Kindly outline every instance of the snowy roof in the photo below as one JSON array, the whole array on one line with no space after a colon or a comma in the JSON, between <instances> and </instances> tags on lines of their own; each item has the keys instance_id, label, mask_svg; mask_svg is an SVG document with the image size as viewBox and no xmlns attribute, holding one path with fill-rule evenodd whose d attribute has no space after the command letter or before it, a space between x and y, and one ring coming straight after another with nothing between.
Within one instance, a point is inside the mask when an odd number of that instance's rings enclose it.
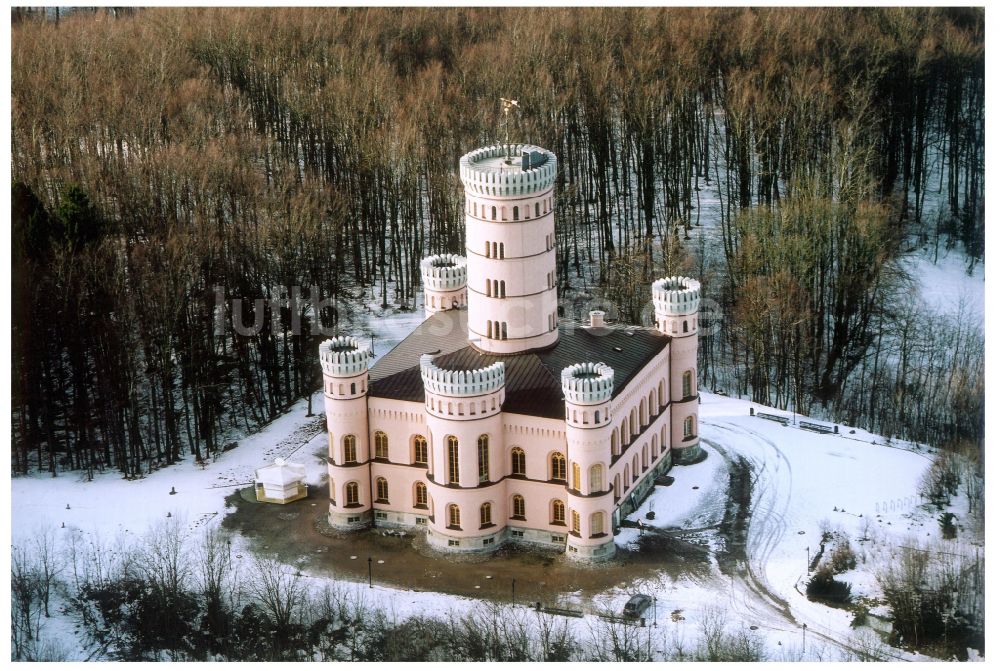
<instances>
[{"instance_id":1,"label":"snowy roof","mask_svg":"<svg viewBox=\"0 0 1000 671\"><path fill-rule=\"evenodd\" d=\"M260 468L255 471L255 479L259 482L266 484L278 485L282 486L303 481L305 477L305 466L301 464L285 462L282 458L275 459L274 464Z\"/></svg>"}]
</instances>

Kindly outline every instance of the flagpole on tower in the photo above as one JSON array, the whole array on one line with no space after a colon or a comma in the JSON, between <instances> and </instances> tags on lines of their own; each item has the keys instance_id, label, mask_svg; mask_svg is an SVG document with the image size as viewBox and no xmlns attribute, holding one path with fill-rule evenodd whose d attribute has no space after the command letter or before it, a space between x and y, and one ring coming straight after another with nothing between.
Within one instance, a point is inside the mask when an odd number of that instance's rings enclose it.
<instances>
[{"instance_id":1,"label":"flagpole on tower","mask_svg":"<svg viewBox=\"0 0 1000 671\"><path fill-rule=\"evenodd\" d=\"M518 107L518 101L501 97L500 99L503 107L504 119L505 144L506 158L505 163L510 164L511 162L509 135L509 114L513 108Z\"/></svg>"}]
</instances>

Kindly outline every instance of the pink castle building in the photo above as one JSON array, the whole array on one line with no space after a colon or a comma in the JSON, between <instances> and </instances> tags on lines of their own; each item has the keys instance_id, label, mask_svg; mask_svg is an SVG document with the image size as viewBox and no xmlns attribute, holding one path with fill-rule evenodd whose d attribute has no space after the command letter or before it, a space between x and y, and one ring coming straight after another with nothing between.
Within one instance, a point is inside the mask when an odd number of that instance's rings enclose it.
<instances>
[{"instance_id":1,"label":"pink castle building","mask_svg":"<svg viewBox=\"0 0 1000 671\"><path fill-rule=\"evenodd\" d=\"M429 544L447 552L490 552L507 541L560 548L580 560L600 560L614 555L613 535L623 517L637 508L658 475L699 455L696 368L700 282L684 277L661 278L651 285L656 327L606 324L603 311L591 311L589 324L560 323L557 310L554 201L556 155L535 145L482 147L460 158L460 172L466 195L466 256L434 255L421 262L426 320L370 369L370 346L348 336L325 341L320 347L329 442L329 523L338 529L375 526L425 528Z\"/></svg>"}]
</instances>

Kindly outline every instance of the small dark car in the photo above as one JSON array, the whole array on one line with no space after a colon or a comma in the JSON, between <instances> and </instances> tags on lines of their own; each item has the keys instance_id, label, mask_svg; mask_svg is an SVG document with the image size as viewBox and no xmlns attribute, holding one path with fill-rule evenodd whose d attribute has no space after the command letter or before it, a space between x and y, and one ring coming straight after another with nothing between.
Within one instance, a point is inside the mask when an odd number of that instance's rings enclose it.
<instances>
[{"instance_id":1,"label":"small dark car","mask_svg":"<svg viewBox=\"0 0 1000 671\"><path fill-rule=\"evenodd\" d=\"M623 610L623 616L630 618L637 618L652 604L652 598L648 595L642 594L638 594L632 596L626 604Z\"/></svg>"}]
</instances>

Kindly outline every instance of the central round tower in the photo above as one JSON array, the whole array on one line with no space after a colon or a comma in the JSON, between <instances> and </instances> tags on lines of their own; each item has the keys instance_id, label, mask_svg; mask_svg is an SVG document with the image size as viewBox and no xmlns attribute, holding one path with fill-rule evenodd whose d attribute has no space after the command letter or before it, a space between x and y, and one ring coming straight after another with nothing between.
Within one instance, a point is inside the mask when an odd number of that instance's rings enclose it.
<instances>
[{"instance_id":1,"label":"central round tower","mask_svg":"<svg viewBox=\"0 0 1000 671\"><path fill-rule=\"evenodd\" d=\"M553 212L556 157L552 152L536 146L515 144L480 148L463 156L460 161L460 172L466 196L466 242L468 277L468 329L470 342L483 352L510 354L551 347L558 340L555 240L555 229Z\"/></svg>"}]
</instances>

